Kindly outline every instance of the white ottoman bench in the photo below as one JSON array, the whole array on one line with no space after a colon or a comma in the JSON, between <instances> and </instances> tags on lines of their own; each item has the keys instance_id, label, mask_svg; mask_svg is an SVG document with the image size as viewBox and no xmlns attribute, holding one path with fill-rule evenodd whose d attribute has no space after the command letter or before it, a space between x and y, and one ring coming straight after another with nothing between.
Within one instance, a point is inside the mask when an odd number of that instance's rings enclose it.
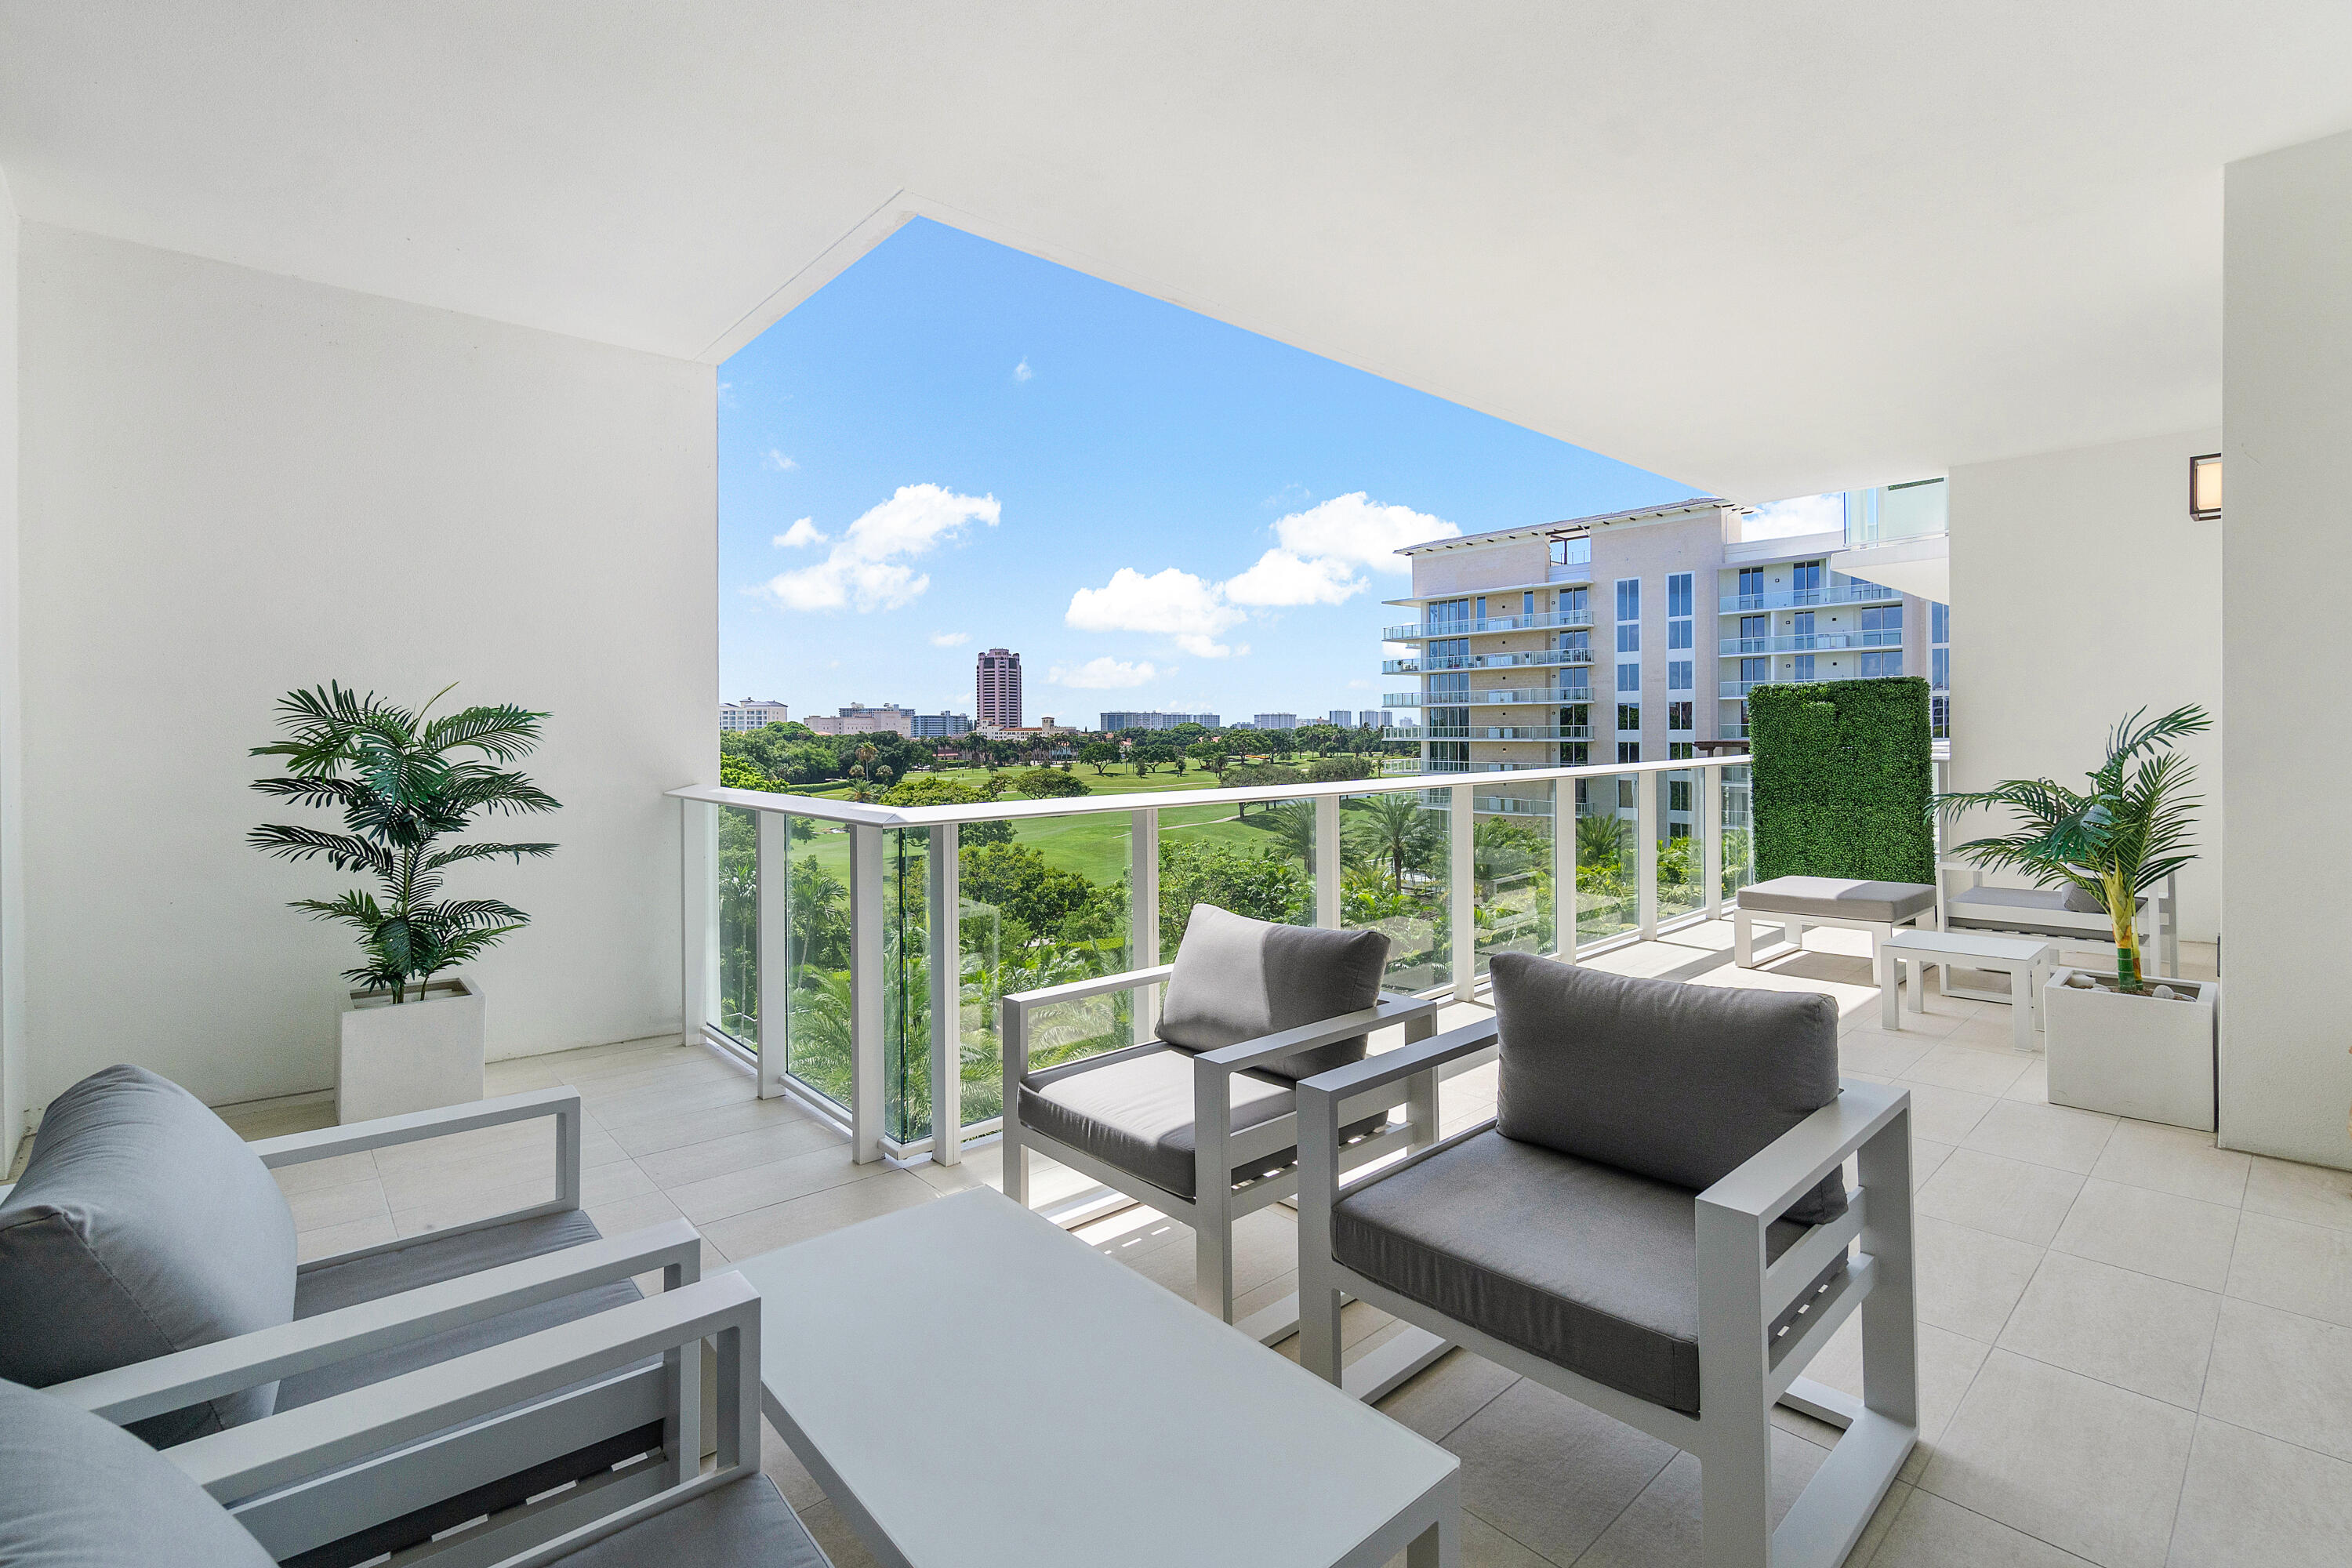
<instances>
[{"instance_id":1,"label":"white ottoman bench","mask_svg":"<svg viewBox=\"0 0 2352 1568\"><path fill-rule=\"evenodd\" d=\"M1736 963L1742 968L1754 968L1753 923L1758 917L1782 927L1788 942L1801 949L1803 931L1809 925L1860 930L1871 932L1874 977L1882 994L1882 1028L1899 1028L1898 1006L1889 941L1897 927L1923 922L1928 930L1935 928L1937 895L1934 885L1791 875L1740 888L1734 914Z\"/></svg>"},{"instance_id":2,"label":"white ottoman bench","mask_svg":"<svg viewBox=\"0 0 2352 1568\"><path fill-rule=\"evenodd\" d=\"M1944 967L1947 996L1955 994L1949 973L1955 967L2007 974L2014 1049L2031 1053L2044 984L2059 956L2059 946L2042 938L1996 935L1972 931L1925 931L1914 930L1895 933L1886 943L1894 963L1904 964L1911 994L1911 1011L1925 1013L1924 970L1930 964Z\"/></svg>"}]
</instances>

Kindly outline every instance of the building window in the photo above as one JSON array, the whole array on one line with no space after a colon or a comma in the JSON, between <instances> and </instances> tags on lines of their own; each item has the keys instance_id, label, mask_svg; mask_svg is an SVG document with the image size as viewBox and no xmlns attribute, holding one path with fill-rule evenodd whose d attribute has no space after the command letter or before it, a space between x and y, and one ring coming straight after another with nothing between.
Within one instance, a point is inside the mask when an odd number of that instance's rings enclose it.
<instances>
[{"instance_id":1,"label":"building window","mask_svg":"<svg viewBox=\"0 0 2352 1568\"><path fill-rule=\"evenodd\" d=\"M1558 597L1559 611L1567 619L1578 621L1590 620L1589 588L1579 587L1561 591Z\"/></svg>"},{"instance_id":2,"label":"building window","mask_svg":"<svg viewBox=\"0 0 2352 1568\"><path fill-rule=\"evenodd\" d=\"M1685 573L1670 574L1667 579L1669 617L1693 616L1693 574Z\"/></svg>"},{"instance_id":3,"label":"building window","mask_svg":"<svg viewBox=\"0 0 2352 1568\"><path fill-rule=\"evenodd\" d=\"M1798 636L1813 636L1816 630L1816 618L1814 611L1792 613L1790 626L1791 634Z\"/></svg>"},{"instance_id":4,"label":"building window","mask_svg":"<svg viewBox=\"0 0 2352 1568\"><path fill-rule=\"evenodd\" d=\"M1560 747L1560 763L1564 766L1585 765L1589 760L1589 747L1586 742L1563 742Z\"/></svg>"},{"instance_id":5,"label":"building window","mask_svg":"<svg viewBox=\"0 0 2352 1568\"><path fill-rule=\"evenodd\" d=\"M1897 677L1903 674L1903 657L1900 649L1895 650L1864 651L1861 656L1861 676L1865 679Z\"/></svg>"},{"instance_id":6,"label":"building window","mask_svg":"<svg viewBox=\"0 0 2352 1568\"><path fill-rule=\"evenodd\" d=\"M1668 836L1670 839L1688 839L1691 836L1690 825L1685 822L1669 822L1668 826Z\"/></svg>"},{"instance_id":7,"label":"building window","mask_svg":"<svg viewBox=\"0 0 2352 1568\"><path fill-rule=\"evenodd\" d=\"M1689 619L1676 619L1668 622L1669 649L1691 649L1694 646L1694 622Z\"/></svg>"},{"instance_id":8,"label":"building window","mask_svg":"<svg viewBox=\"0 0 2352 1568\"><path fill-rule=\"evenodd\" d=\"M1948 647L1937 647L1931 650L1931 686L1938 690L1948 690L1949 687Z\"/></svg>"},{"instance_id":9,"label":"building window","mask_svg":"<svg viewBox=\"0 0 2352 1568\"><path fill-rule=\"evenodd\" d=\"M1743 639L1766 637L1770 636L1770 616L1762 615L1742 616L1738 623L1738 637Z\"/></svg>"},{"instance_id":10,"label":"building window","mask_svg":"<svg viewBox=\"0 0 2352 1568\"><path fill-rule=\"evenodd\" d=\"M1687 779L1668 779L1668 808L1669 812L1688 813L1691 809L1691 784Z\"/></svg>"},{"instance_id":11,"label":"building window","mask_svg":"<svg viewBox=\"0 0 2352 1568\"><path fill-rule=\"evenodd\" d=\"M1616 667L1617 672L1617 689L1621 692L1640 691L1640 666L1633 664L1621 664Z\"/></svg>"},{"instance_id":12,"label":"building window","mask_svg":"<svg viewBox=\"0 0 2352 1568\"><path fill-rule=\"evenodd\" d=\"M1472 609L1470 601L1465 598L1433 602L1427 607L1427 620L1433 626L1471 620Z\"/></svg>"},{"instance_id":13,"label":"building window","mask_svg":"<svg viewBox=\"0 0 2352 1568\"><path fill-rule=\"evenodd\" d=\"M1811 681L1815 679L1815 656L1810 653L1794 656L1792 677L1797 681Z\"/></svg>"},{"instance_id":14,"label":"building window","mask_svg":"<svg viewBox=\"0 0 2352 1568\"><path fill-rule=\"evenodd\" d=\"M1616 605L1616 619L1622 622L1638 620L1640 614L1640 579L1620 579L1615 582Z\"/></svg>"},{"instance_id":15,"label":"building window","mask_svg":"<svg viewBox=\"0 0 2352 1568\"><path fill-rule=\"evenodd\" d=\"M1931 699L1931 736L1937 739L1948 739L1950 731L1949 717L1949 699L1948 695L1933 695Z\"/></svg>"},{"instance_id":16,"label":"building window","mask_svg":"<svg viewBox=\"0 0 2352 1568\"><path fill-rule=\"evenodd\" d=\"M1670 702L1668 706L1668 720L1667 728L1671 731L1691 731L1695 729L1695 704L1688 700Z\"/></svg>"},{"instance_id":17,"label":"building window","mask_svg":"<svg viewBox=\"0 0 2352 1568\"><path fill-rule=\"evenodd\" d=\"M1695 756L1695 744L1687 742L1669 742L1669 760L1692 760Z\"/></svg>"},{"instance_id":18,"label":"building window","mask_svg":"<svg viewBox=\"0 0 2352 1568\"><path fill-rule=\"evenodd\" d=\"M1638 623L1620 624L1616 628L1616 647L1619 653L1640 652L1640 627Z\"/></svg>"},{"instance_id":19,"label":"building window","mask_svg":"<svg viewBox=\"0 0 2352 1568\"><path fill-rule=\"evenodd\" d=\"M1768 682L1769 659L1762 658L1743 658L1740 661L1739 679L1743 685Z\"/></svg>"},{"instance_id":20,"label":"building window","mask_svg":"<svg viewBox=\"0 0 2352 1568\"><path fill-rule=\"evenodd\" d=\"M1621 731L1639 731L1643 726L1640 705L1621 703L1617 705L1617 730Z\"/></svg>"},{"instance_id":21,"label":"building window","mask_svg":"<svg viewBox=\"0 0 2352 1568\"><path fill-rule=\"evenodd\" d=\"M1559 647L1561 652L1590 657L1590 631L1563 632L1559 635Z\"/></svg>"},{"instance_id":22,"label":"building window","mask_svg":"<svg viewBox=\"0 0 2352 1568\"><path fill-rule=\"evenodd\" d=\"M1740 568L1738 576L1738 594L1743 599L1760 598L1766 591L1765 573L1761 567Z\"/></svg>"},{"instance_id":23,"label":"building window","mask_svg":"<svg viewBox=\"0 0 2352 1568\"><path fill-rule=\"evenodd\" d=\"M1694 662L1689 660L1679 660L1668 662L1668 687L1670 690L1694 690Z\"/></svg>"},{"instance_id":24,"label":"building window","mask_svg":"<svg viewBox=\"0 0 2352 1568\"><path fill-rule=\"evenodd\" d=\"M1620 741L1617 746L1618 755L1617 759L1620 763L1638 763L1641 760L1641 745L1639 742ZM1632 780L1620 782L1627 785L1631 785Z\"/></svg>"},{"instance_id":25,"label":"building window","mask_svg":"<svg viewBox=\"0 0 2352 1568\"><path fill-rule=\"evenodd\" d=\"M1816 591L1822 587L1823 563L1819 561L1797 563L1791 567L1791 587L1799 591Z\"/></svg>"},{"instance_id":26,"label":"building window","mask_svg":"<svg viewBox=\"0 0 2352 1568\"><path fill-rule=\"evenodd\" d=\"M1936 644L1949 643L1949 610L1948 605L1930 601L1931 621L1930 640Z\"/></svg>"},{"instance_id":27,"label":"building window","mask_svg":"<svg viewBox=\"0 0 2352 1568\"><path fill-rule=\"evenodd\" d=\"M1550 540L1549 549L1550 563L1556 565L1586 564L1591 561L1591 542L1589 536Z\"/></svg>"},{"instance_id":28,"label":"building window","mask_svg":"<svg viewBox=\"0 0 2352 1568\"><path fill-rule=\"evenodd\" d=\"M1900 635L1903 626L1903 607L1899 605L1867 607L1862 611L1862 629L1865 632L1889 632Z\"/></svg>"}]
</instances>

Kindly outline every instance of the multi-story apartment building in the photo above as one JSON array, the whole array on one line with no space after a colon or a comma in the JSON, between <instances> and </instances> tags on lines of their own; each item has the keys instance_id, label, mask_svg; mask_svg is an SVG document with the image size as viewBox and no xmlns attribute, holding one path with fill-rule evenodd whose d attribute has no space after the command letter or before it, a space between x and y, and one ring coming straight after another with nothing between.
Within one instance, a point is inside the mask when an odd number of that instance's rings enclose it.
<instances>
[{"instance_id":1,"label":"multi-story apartment building","mask_svg":"<svg viewBox=\"0 0 2352 1568\"><path fill-rule=\"evenodd\" d=\"M1208 729L1220 727L1220 715L1209 712L1115 711L1101 712L1098 716L1100 731L1114 734L1126 730L1168 731L1188 723L1197 724Z\"/></svg>"},{"instance_id":2,"label":"multi-story apartment building","mask_svg":"<svg viewBox=\"0 0 2352 1568\"><path fill-rule=\"evenodd\" d=\"M1929 660L1930 637L1948 632L1948 616L1929 616L1927 602L1830 570L1828 558L1843 545L1843 533L1741 540L1739 507L1715 497L1670 505L1435 541L1400 551L1412 563L1413 594L1390 602L1411 608L1416 620L1385 629L1385 641L1415 646L1415 653L1384 662L1386 673L1414 678L1416 689L1387 693L1388 703L1421 709L1421 724L1389 727L1389 738L1420 741L1424 772L1500 772L1567 763L1654 761L1695 756L1698 742L1744 737L1747 692L1764 683L1931 674L1942 695L1945 659ZM1687 791L1666 813L1672 835L1688 832Z\"/></svg>"},{"instance_id":3,"label":"multi-story apartment building","mask_svg":"<svg viewBox=\"0 0 2352 1568\"><path fill-rule=\"evenodd\" d=\"M1297 715L1294 712L1256 713L1253 720L1254 727L1264 730L1290 730L1297 728Z\"/></svg>"},{"instance_id":4,"label":"multi-story apartment building","mask_svg":"<svg viewBox=\"0 0 2352 1568\"><path fill-rule=\"evenodd\" d=\"M904 736L912 737L916 716L911 709L889 704L872 706L854 703L841 707L834 716L813 716L805 721L815 733L835 735L881 732L892 732Z\"/></svg>"},{"instance_id":5,"label":"multi-story apartment building","mask_svg":"<svg viewBox=\"0 0 2352 1568\"><path fill-rule=\"evenodd\" d=\"M977 726L1008 731L1021 728L1024 710L1021 655L1000 647L981 651L976 657L974 720Z\"/></svg>"},{"instance_id":6,"label":"multi-story apartment building","mask_svg":"<svg viewBox=\"0 0 2352 1568\"><path fill-rule=\"evenodd\" d=\"M1392 710L1360 710L1355 721L1358 727L1370 728L1386 728L1395 723Z\"/></svg>"},{"instance_id":7,"label":"multi-story apartment building","mask_svg":"<svg viewBox=\"0 0 2352 1568\"><path fill-rule=\"evenodd\" d=\"M737 702L722 702L719 707L719 729L722 732L756 731L769 724L789 721L788 705L778 701L746 699Z\"/></svg>"},{"instance_id":8,"label":"multi-story apartment building","mask_svg":"<svg viewBox=\"0 0 2352 1568\"><path fill-rule=\"evenodd\" d=\"M916 738L954 738L969 733L973 727L971 720L966 715L944 711L932 714L914 714L912 721L912 735Z\"/></svg>"},{"instance_id":9,"label":"multi-story apartment building","mask_svg":"<svg viewBox=\"0 0 2352 1568\"><path fill-rule=\"evenodd\" d=\"M1326 722L1335 726L1347 727L1353 725L1352 710L1345 709L1327 710Z\"/></svg>"}]
</instances>

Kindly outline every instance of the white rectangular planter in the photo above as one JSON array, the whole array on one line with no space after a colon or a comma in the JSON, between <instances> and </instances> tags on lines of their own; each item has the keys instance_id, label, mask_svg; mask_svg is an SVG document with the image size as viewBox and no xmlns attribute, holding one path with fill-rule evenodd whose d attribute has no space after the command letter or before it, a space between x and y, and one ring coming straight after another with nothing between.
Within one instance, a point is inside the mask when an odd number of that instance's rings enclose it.
<instances>
[{"instance_id":1,"label":"white rectangular planter","mask_svg":"<svg viewBox=\"0 0 2352 1568\"><path fill-rule=\"evenodd\" d=\"M2042 990L2049 1097L2051 1103L2210 1131L2215 1131L2215 1049L2219 983L2153 977L2143 981L2196 994L2195 1001L2167 1000L2065 984L2076 969L2055 970ZM2081 971L2113 984L2112 972Z\"/></svg>"},{"instance_id":2,"label":"white rectangular planter","mask_svg":"<svg viewBox=\"0 0 2352 1568\"><path fill-rule=\"evenodd\" d=\"M352 993L341 1016L337 1100L338 1121L346 1124L482 1100L485 1090L486 1000L478 984L463 977L434 983L425 999L394 1004L387 993Z\"/></svg>"}]
</instances>

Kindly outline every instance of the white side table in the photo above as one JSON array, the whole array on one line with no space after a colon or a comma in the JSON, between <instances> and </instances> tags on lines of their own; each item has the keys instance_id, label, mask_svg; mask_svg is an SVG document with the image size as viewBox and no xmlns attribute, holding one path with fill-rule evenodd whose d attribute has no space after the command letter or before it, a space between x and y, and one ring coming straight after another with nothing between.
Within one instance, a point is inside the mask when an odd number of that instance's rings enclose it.
<instances>
[{"instance_id":1,"label":"white side table","mask_svg":"<svg viewBox=\"0 0 2352 1568\"><path fill-rule=\"evenodd\" d=\"M2014 1048L2031 1053L2042 987L2059 959L2058 945L2040 939L1954 931L1940 931L1901 930L1886 940L1891 957L1904 966L1908 992L1908 1011L1924 1012L1924 973L1929 964L2004 973L2009 975ZM1881 984L1891 988L1895 982L1891 963ZM1884 1005L1893 1007L1893 996L1886 996Z\"/></svg>"}]
</instances>

